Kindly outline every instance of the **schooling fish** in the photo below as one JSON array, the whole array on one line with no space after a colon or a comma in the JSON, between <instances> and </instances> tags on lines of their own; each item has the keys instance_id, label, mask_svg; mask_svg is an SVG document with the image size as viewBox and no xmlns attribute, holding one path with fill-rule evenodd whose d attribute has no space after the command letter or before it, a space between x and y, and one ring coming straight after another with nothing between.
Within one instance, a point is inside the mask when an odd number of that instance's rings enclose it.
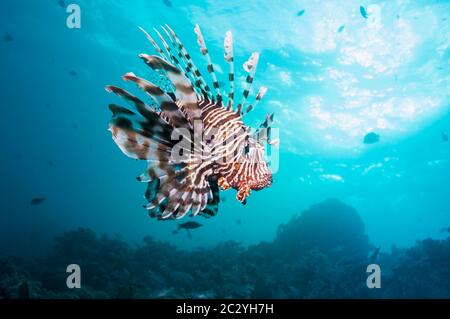
<instances>
[{"instance_id":1,"label":"schooling fish","mask_svg":"<svg viewBox=\"0 0 450 319\"><path fill-rule=\"evenodd\" d=\"M31 205L36 205L40 204L46 200L46 199L42 197L43 198L39 197L35 197L37 198L33 198L31 201Z\"/></svg>"},{"instance_id":2,"label":"schooling fish","mask_svg":"<svg viewBox=\"0 0 450 319\"><path fill-rule=\"evenodd\" d=\"M273 113L268 115L256 129L252 130L244 124L243 117L256 107L266 93L267 87L261 87L251 103L247 102L259 59L259 53L253 53L243 66L246 76L241 101L235 104L233 37L230 31L226 32L224 43L224 57L229 67L228 78L228 94L220 86L200 27L196 25L194 30L201 53L207 62L207 69L212 81L212 88L205 80L178 36L169 26L165 25L153 30L160 41L159 45L150 34L140 28L159 55L139 54L140 59L157 75L161 75L170 85L155 84L130 72L123 75L123 80L133 83L152 99L152 104L146 104L142 99L119 87L110 85L105 89L126 100L133 110L112 103L108 106L113 115L109 125L113 139L124 154L132 158L147 161L148 167L144 173L137 177L139 181L147 183L147 190L144 197L149 201L147 207L150 217L161 219L184 218L189 212L192 216L201 215L208 218L217 214L220 200L219 189L226 190L232 188L237 190L237 200L245 203L252 190L260 190L272 184L272 173L265 159L265 144L272 145L279 141L271 139L271 126L273 122Z\"/></svg>"}]
</instances>

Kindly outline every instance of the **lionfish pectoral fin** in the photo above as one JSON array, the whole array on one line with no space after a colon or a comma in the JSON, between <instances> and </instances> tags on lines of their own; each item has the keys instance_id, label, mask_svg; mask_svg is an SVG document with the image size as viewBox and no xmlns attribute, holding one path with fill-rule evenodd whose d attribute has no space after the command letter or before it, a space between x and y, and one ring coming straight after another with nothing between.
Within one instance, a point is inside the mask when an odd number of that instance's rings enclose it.
<instances>
[{"instance_id":1,"label":"lionfish pectoral fin","mask_svg":"<svg viewBox=\"0 0 450 319\"><path fill-rule=\"evenodd\" d=\"M208 196L212 191L208 182L210 172L205 172L189 163L180 163L161 166L160 169L165 171L165 177L161 181L155 195L149 203L148 207L155 212L156 216L161 219L180 219L190 212L194 216L207 209L208 205L213 199L208 200ZM164 199L164 208L160 205ZM157 162L155 165L159 165Z\"/></svg>"},{"instance_id":2,"label":"lionfish pectoral fin","mask_svg":"<svg viewBox=\"0 0 450 319\"><path fill-rule=\"evenodd\" d=\"M246 199L250 194L251 190L249 185L245 183L243 183L239 188L237 195L236 194L236 199L245 205Z\"/></svg>"},{"instance_id":3,"label":"lionfish pectoral fin","mask_svg":"<svg viewBox=\"0 0 450 319\"><path fill-rule=\"evenodd\" d=\"M231 186L228 181L224 177L220 177L218 180L218 185L223 191L227 190L231 188Z\"/></svg>"},{"instance_id":4,"label":"lionfish pectoral fin","mask_svg":"<svg viewBox=\"0 0 450 319\"><path fill-rule=\"evenodd\" d=\"M210 189L209 199L206 206L201 210L199 214L204 217L212 217L218 214L218 207L220 200L220 192L219 187L217 181L209 181L209 185Z\"/></svg>"}]
</instances>

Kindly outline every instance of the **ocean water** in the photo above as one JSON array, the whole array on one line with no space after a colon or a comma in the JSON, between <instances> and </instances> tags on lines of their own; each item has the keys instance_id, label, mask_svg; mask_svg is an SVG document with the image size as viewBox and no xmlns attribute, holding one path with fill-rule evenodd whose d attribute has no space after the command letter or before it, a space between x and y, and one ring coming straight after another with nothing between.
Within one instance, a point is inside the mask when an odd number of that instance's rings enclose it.
<instances>
[{"instance_id":1,"label":"ocean water","mask_svg":"<svg viewBox=\"0 0 450 319\"><path fill-rule=\"evenodd\" d=\"M80 228L89 229L99 236L105 234L133 247L149 236L183 255L204 250L217 253L220 259L235 253L237 248L223 243L237 242L242 248L259 246L265 259L261 241L275 245L280 239L280 225L294 225L292 218L325 201L323 220L314 221L311 226L331 234L334 239L346 236L349 229L341 227L341 219L332 219L343 203L356 212L372 248L377 247L392 258L395 249L408 250L425 240L448 247L450 220L450 100L450 1L282 1L251 1L111 0L81 1L32 0L0 1L1 118L0 251L1 255L37 259L53 250L55 237ZM200 228L174 234L180 221L160 221L150 218L142 207L145 186L134 178L145 169L145 163L126 157L115 144L108 129L110 114L107 105L121 101L105 91L105 86L111 84L129 88L120 77L130 71L145 77L150 70L138 57L139 53L157 54L138 26L149 30L167 23L177 33L199 68L206 74L206 63L198 48L194 27L197 22L201 27L220 82L227 84L228 69L223 57L224 32L232 30L234 39L237 97L246 78L242 65L254 51L261 55L251 95L262 85L269 87L266 96L245 119L246 124L256 127L270 111L275 113L273 128L279 134L280 145L273 148L275 165L272 186L251 194L246 205L238 203L234 189L222 192L218 215L213 218L185 218L203 224ZM450 297L448 263L439 274L446 287L425 292L427 297L439 296ZM81 28L68 28L66 7L72 3L79 4ZM364 137L372 131L379 135L379 142L364 144ZM274 290L270 283L265 283L257 297ZM160 284L157 290L178 289L174 284ZM293 288L291 297L306 296ZM46 198L40 203L31 205L32 198ZM341 296L331 292L323 296ZM181 290L188 291L189 282ZM242 296L231 292L226 296Z\"/></svg>"}]
</instances>

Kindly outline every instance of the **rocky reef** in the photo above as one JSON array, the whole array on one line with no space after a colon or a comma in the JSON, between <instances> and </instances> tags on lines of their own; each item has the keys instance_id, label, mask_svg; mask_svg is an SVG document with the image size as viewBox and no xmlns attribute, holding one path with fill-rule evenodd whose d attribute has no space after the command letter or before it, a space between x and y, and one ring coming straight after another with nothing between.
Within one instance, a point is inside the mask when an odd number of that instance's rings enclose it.
<instances>
[{"instance_id":1,"label":"rocky reef","mask_svg":"<svg viewBox=\"0 0 450 319\"><path fill-rule=\"evenodd\" d=\"M276 237L272 242L263 242L257 245L245 247L233 241L225 242L213 248L190 251L179 250L170 244L147 237L138 246L131 246L117 237L99 235L87 228L67 232L56 238L53 249L47 256L26 260L0 255L0 298L261 298L450 298L450 238L443 240L426 239L407 249L392 249L388 252L380 252L371 245L364 229L364 224L356 211L351 207L337 200L329 200L313 206L280 227ZM366 265L376 262L382 269L382 289L368 289L366 285ZM82 289L68 289L66 285L66 266L73 263L80 265L82 272Z\"/></svg>"}]
</instances>

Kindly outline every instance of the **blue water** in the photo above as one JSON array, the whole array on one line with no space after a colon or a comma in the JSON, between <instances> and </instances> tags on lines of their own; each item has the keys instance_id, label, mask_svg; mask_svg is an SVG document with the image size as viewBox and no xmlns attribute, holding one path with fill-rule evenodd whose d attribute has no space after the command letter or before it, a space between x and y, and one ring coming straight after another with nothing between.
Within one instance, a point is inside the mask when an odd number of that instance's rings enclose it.
<instances>
[{"instance_id":1,"label":"blue water","mask_svg":"<svg viewBox=\"0 0 450 319\"><path fill-rule=\"evenodd\" d=\"M356 208L365 224L366 232L373 244L388 250L392 245L407 247L424 238L445 238L442 228L450 226L450 143L442 139L441 132L450 135L449 99L450 3L446 1L291 1L281 4L277 1L125 1L75 1L81 8L81 29L66 28L67 12L55 1L21 0L0 2L1 101L0 134L1 138L0 249L10 254L33 255L45 251L56 234L79 227L88 227L99 233L117 234L130 243L138 242L146 235L172 243L181 248L211 247L230 238L245 245L273 240L279 225L314 204L329 198L336 198ZM137 26L149 29L167 23L177 32L198 65L205 65L198 49L193 28L196 22L201 25L213 62L224 69L217 74L225 81L227 73L222 50L224 33L232 29L235 41L236 70L243 76L242 64L254 50L262 53L254 86L267 85L269 90L263 101L246 119L248 125L257 125L267 112L275 112L275 126L280 133L279 167L271 187L252 194L245 206L236 201L233 189L224 193L218 216L210 219L196 218L204 226L194 231L192 241L182 234L173 235L177 222L161 222L149 218L142 208L144 185L134 179L146 166L124 156L113 142L107 129L110 115L107 105L115 100L103 88L108 84L123 85L120 76L129 71L144 75L147 68L137 56L141 52L156 53ZM380 142L368 145L362 142L365 134L373 131L380 135ZM33 197L45 197L43 204L30 206ZM362 17L359 8L362 3L369 14L369 19ZM13 41L2 40L9 34Z\"/></svg>"}]
</instances>

